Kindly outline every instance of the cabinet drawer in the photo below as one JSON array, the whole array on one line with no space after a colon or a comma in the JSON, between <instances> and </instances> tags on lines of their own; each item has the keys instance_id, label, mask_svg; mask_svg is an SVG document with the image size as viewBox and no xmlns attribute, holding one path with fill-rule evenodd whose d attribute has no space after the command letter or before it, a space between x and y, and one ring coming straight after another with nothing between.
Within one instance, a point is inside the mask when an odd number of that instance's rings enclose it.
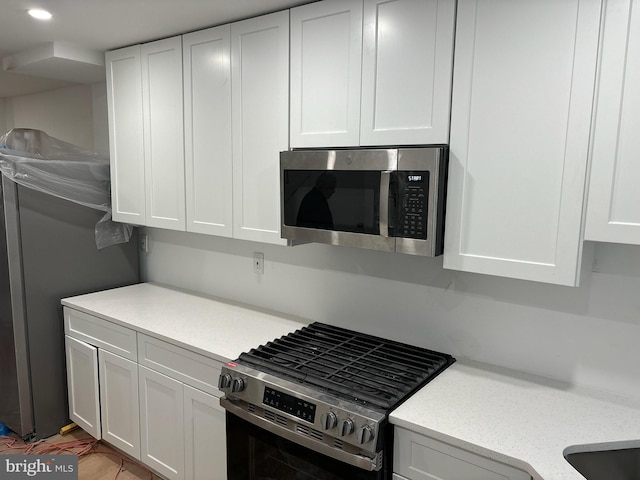
<instances>
[{"instance_id":1,"label":"cabinet drawer","mask_svg":"<svg viewBox=\"0 0 640 480\"><path fill-rule=\"evenodd\" d=\"M443 480L471 479L478 480L531 480L530 475L523 471L425 436L400 428L396 428L394 444L394 471L408 479L415 480L428 480L436 478Z\"/></svg>"},{"instance_id":2,"label":"cabinet drawer","mask_svg":"<svg viewBox=\"0 0 640 480\"><path fill-rule=\"evenodd\" d=\"M217 361L163 341L138 333L138 363L205 392L217 396L222 395L217 386L218 380L221 370L222 363Z\"/></svg>"},{"instance_id":3,"label":"cabinet drawer","mask_svg":"<svg viewBox=\"0 0 640 480\"><path fill-rule=\"evenodd\" d=\"M136 333L132 330L88 314L65 307L64 310L64 326L65 334L99 348L104 349L110 352L133 361L137 361L136 338Z\"/></svg>"}]
</instances>

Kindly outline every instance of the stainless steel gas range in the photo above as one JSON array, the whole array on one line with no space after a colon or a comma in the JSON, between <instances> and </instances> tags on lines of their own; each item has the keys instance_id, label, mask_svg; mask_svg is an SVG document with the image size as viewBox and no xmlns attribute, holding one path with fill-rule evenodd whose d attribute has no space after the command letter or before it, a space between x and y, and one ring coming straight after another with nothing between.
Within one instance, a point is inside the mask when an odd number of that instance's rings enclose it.
<instances>
[{"instance_id":1,"label":"stainless steel gas range","mask_svg":"<svg viewBox=\"0 0 640 480\"><path fill-rule=\"evenodd\" d=\"M320 323L313 324L240 355L238 359L223 366L218 385L224 393L221 404L227 411L227 459L229 480L287 479L350 480L391 480L393 440L393 428L388 422L389 413L456 360L449 355Z\"/></svg>"}]
</instances>

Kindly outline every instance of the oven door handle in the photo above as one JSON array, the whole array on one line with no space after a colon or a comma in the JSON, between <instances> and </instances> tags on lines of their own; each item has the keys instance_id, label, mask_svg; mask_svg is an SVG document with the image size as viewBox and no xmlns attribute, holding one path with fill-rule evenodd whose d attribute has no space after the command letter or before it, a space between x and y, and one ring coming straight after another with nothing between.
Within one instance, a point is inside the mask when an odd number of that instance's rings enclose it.
<instances>
[{"instance_id":1,"label":"oven door handle","mask_svg":"<svg viewBox=\"0 0 640 480\"><path fill-rule=\"evenodd\" d=\"M337 449L308 437L301 435L269 421L263 418L248 412L241 407L237 405L226 397L222 397L219 404L229 412L241 418L254 425L293 442L330 457L343 462L368 471L378 471L382 466L382 462L378 460L379 455L373 458L347 452Z\"/></svg>"}]
</instances>

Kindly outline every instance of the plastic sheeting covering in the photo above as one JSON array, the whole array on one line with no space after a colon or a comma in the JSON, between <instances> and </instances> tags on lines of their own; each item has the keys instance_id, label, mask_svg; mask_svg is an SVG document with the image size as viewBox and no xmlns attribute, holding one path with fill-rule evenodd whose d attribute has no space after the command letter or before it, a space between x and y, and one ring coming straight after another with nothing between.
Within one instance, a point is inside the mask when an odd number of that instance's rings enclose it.
<instances>
[{"instance_id":1,"label":"plastic sheeting covering","mask_svg":"<svg viewBox=\"0 0 640 480\"><path fill-rule=\"evenodd\" d=\"M29 129L12 129L0 138L0 170L4 176L23 186L105 212L105 214L96 225L95 230L96 245L98 249L129 241L133 230L133 226L111 221L110 172L109 158L83 149L75 145L54 138L39 130Z\"/></svg>"}]
</instances>

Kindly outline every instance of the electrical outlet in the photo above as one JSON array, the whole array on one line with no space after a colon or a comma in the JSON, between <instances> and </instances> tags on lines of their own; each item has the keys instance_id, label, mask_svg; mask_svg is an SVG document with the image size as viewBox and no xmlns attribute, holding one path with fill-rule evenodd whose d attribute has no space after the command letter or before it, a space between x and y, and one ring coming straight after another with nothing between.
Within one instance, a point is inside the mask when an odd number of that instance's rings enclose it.
<instances>
[{"instance_id":1,"label":"electrical outlet","mask_svg":"<svg viewBox=\"0 0 640 480\"><path fill-rule=\"evenodd\" d=\"M254 273L259 274L264 274L264 254L261 252L254 252L253 257L253 269Z\"/></svg>"}]
</instances>

